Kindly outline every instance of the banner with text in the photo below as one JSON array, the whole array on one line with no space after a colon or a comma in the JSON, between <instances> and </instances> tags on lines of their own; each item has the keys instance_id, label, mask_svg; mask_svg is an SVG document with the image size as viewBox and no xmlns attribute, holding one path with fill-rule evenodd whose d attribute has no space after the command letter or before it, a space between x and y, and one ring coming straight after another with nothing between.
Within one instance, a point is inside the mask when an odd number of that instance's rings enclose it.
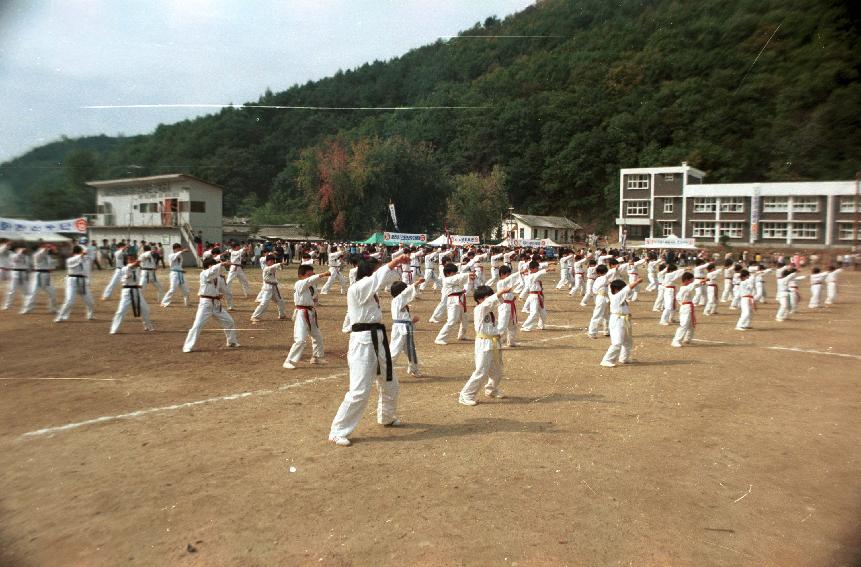
<instances>
[{"instance_id":1,"label":"banner with text","mask_svg":"<svg viewBox=\"0 0 861 567\"><path fill-rule=\"evenodd\" d=\"M652 248L680 248L695 247L695 239L691 238L665 237L667 238L645 238L645 247Z\"/></svg>"},{"instance_id":2,"label":"banner with text","mask_svg":"<svg viewBox=\"0 0 861 567\"><path fill-rule=\"evenodd\" d=\"M480 237L478 236L454 235L450 235L450 241L452 245L478 245L480 242Z\"/></svg>"},{"instance_id":3,"label":"banner with text","mask_svg":"<svg viewBox=\"0 0 861 567\"><path fill-rule=\"evenodd\" d=\"M23 233L32 234L58 232L67 233L74 232L83 234L87 233L88 227L87 220L83 218L55 221L32 221L16 219L0 218L0 236Z\"/></svg>"},{"instance_id":4,"label":"banner with text","mask_svg":"<svg viewBox=\"0 0 861 567\"><path fill-rule=\"evenodd\" d=\"M384 240L389 241L394 241L405 242L416 241L427 242L427 234L414 234L406 233L388 232L384 232Z\"/></svg>"}]
</instances>

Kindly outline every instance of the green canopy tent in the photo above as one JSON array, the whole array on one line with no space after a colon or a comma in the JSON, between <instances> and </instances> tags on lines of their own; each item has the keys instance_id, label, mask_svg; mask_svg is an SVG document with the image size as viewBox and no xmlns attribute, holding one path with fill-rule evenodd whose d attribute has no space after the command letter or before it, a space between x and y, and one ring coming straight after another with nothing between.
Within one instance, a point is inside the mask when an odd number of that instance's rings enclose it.
<instances>
[{"instance_id":1,"label":"green canopy tent","mask_svg":"<svg viewBox=\"0 0 861 567\"><path fill-rule=\"evenodd\" d=\"M385 240L383 232L376 232L367 239L363 241L359 241L358 244L373 244L389 246L397 246L401 244L422 246L428 243L419 240L405 241Z\"/></svg>"}]
</instances>

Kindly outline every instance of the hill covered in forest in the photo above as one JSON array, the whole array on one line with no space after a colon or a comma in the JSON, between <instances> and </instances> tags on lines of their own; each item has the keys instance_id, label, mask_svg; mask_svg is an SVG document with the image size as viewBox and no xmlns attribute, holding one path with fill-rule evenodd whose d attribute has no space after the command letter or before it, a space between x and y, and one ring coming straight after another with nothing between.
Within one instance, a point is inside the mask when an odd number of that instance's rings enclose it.
<instances>
[{"instance_id":1,"label":"hill covered in forest","mask_svg":"<svg viewBox=\"0 0 861 567\"><path fill-rule=\"evenodd\" d=\"M861 59L857 8L840 1L719 0L684 2L676 0L545 0L502 21L492 17L452 38L416 49L388 62L375 62L277 93L266 92L258 101L193 120L158 127L151 135L122 138L97 137L57 142L0 165L0 213L56 218L92 210L82 179L146 175L182 171L224 186L226 214L250 214L263 222L299 220L317 224L327 235L360 236L385 221L385 202L395 201L405 230L431 231L447 223L478 231L465 216L492 218L509 203L522 212L566 215L610 224L617 206L618 168L675 164L684 160L709 173L709 181L849 179L861 168ZM334 107L470 107L427 110L310 110L261 108L255 105ZM449 203L463 203L464 195L478 197L490 209L465 213Z\"/></svg>"}]
</instances>

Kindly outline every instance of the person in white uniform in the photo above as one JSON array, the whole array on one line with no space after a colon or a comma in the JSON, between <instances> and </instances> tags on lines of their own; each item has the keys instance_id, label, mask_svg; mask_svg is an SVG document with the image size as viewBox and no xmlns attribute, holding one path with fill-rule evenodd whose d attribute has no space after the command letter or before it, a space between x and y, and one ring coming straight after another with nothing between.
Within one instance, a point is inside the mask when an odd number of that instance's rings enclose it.
<instances>
[{"instance_id":1,"label":"person in white uniform","mask_svg":"<svg viewBox=\"0 0 861 567\"><path fill-rule=\"evenodd\" d=\"M476 396L484 381L485 393L486 397L501 398L505 397L499 389L503 369L500 330L497 324L495 309L499 304L500 297L511 292L511 288L504 288L495 294L489 286L478 286L475 290L473 296L476 303L473 314L474 328L476 333L474 350L475 370L464 385L459 395L459 404L467 406L477 406Z\"/></svg>"},{"instance_id":2,"label":"person in white uniform","mask_svg":"<svg viewBox=\"0 0 861 567\"><path fill-rule=\"evenodd\" d=\"M419 286L425 281L420 278L412 284L408 285L401 281L395 282L391 284L390 292L392 296L391 309L392 322L391 341L390 349L392 361L395 361L401 352L405 352L408 362L408 374L417 377L421 376L415 343L415 332L414 327L418 320L418 316L412 316L410 310L410 304L417 296Z\"/></svg>"},{"instance_id":3,"label":"person in white uniform","mask_svg":"<svg viewBox=\"0 0 861 567\"><path fill-rule=\"evenodd\" d=\"M7 310L12 306L16 295L20 294L22 297L22 309L26 301L28 291L30 264L30 259L27 248L23 247L18 247L10 257L10 268L12 276L8 284L4 303L2 309Z\"/></svg>"},{"instance_id":4,"label":"person in white uniform","mask_svg":"<svg viewBox=\"0 0 861 567\"><path fill-rule=\"evenodd\" d=\"M526 319L520 329L523 332L529 332L535 329L544 329L547 317L547 311L545 305L543 286L542 280L544 276L552 271L552 268L541 269L539 262L532 260L528 266L529 272L524 279L524 287L520 294L520 299L525 301L524 309L528 314Z\"/></svg>"},{"instance_id":5,"label":"person in white uniform","mask_svg":"<svg viewBox=\"0 0 861 567\"><path fill-rule=\"evenodd\" d=\"M258 304L250 319L253 324L259 323L270 302L274 300L277 308L279 320L287 320L287 316L285 304L279 287L279 283L277 279L277 272L283 269L287 264L287 259L279 263L274 254L270 254L263 257L265 264L262 270L263 283L256 299Z\"/></svg>"},{"instance_id":6,"label":"person in white uniform","mask_svg":"<svg viewBox=\"0 0 861 567\"><path fill-rule=\"evenodd\" d=\"M315 297L314 284L322 278L329 278L331 273L315 274L313 265L300 265L298 269L298 279L295 283L293 299L295 308L293 313L294 329L294 341L282 367L288 369L295 369L301 357L306 341L310 337L312 345L312 353L311 364L323 364L324 349L323 344L323 338L319 328L315 303Z\"/></svg>"},{"instance_id":7,"label":"person in white uniform","mask_svg":"<svg viewBox=\"0 0 861 567\"><path fill-rule=\"evenodd\" d=\"M371 392L371 382L376 378L378 393L377 422L385 426L395 426L401 424L396 415L399 390L398 382L393 370L385 325L382 324L382 314L378 293L390 279L391 272L398 266L409 262L409 257L401 256L380 267L374 259L360 261L356 284L350 287L347 294L347 305L351 328L347 358L349 369L349 388L333 420L328 439L338 446L350 446L349 437L358 425L365 411Z\"/></svg>"},{"instance_id":8,"label":"person in white uniform","mask_svg":"<svg viewBox=\"0 0 861 567\"><path fill-rule=\"evenodd\" d=\"M328 279L320 291L320 295L327 295L336 280L340 287L340 294L343 295L346 291L348 282L341 273L342 262L345 251L342 247L332 247L329 252L328 256L329 274Z\"/></svg>"},{"instance_id":9,"label":"person in white uniform","mask_svg":"<svg viewBox=\"0 0 861 567\"><path fill-rule=\"evenodd\" d=\"M120 242L113 253L114 261L114 271L108 284L102 293L101 300L105 301L111 297L114 289L120 282L122 268L125 264L126 254L126 243Z\"/></svg>"},{"instance_id":10,"label":"person in white uniform","mask_svg":"<svg viewBox=\"0 0 861 567\"><path fill-rule=\"evenodd\" d=\"M458 327L457 340L465 340L464 314L466 309L466 293L465 288L474 276L471 271L458 273L458 268L455 264L451 263L445 266L444 271L445 275L442 280L442 295L445 299L446 305L446 322L439 332L435 340L435 344L446 345L449 335L456 325Z\"/></svg>"},{"instance_id":11,"label":"person in white uniform","mask_svg":"<svg viewBox=\"0 0 861 567\"><path fill-rule=\"evenodd\" d=\"M230 288L234 280L238 279L244 292L244 296L247 298L249 294L250 288L249 282L242 268L245 255L245 251L239 244L234 242L232 248L229 252L230 262L230 269L227 275L226 282L228 288ZM230 308L232 308L232 301L229 301Z\"/></svg>"},{"instance_id":12,"label":"person in white uniform","mask_svg":"<svg viewBox=\"0 0 861 567\"><path fill-rule=\"evenodd\" d=\"M168 307L172 300L174 294L178 290L182 293L184 306L188 306L189 296L190 294L188 285L185 279L185 271L183 267L183 254L188 251L179 244L175 242L172 247L172 252L169 256L170 273L169 277L170 285L168 292L164 296L161 302L161 307Z\"/></svg>"},{"instance_id":13,"label":"person in white uniform","mask_svg":"<svg viewBox=\"0 0 861 567\"><path fill-rule=\"evenodd\" d=\"M499 268L499 275L500 279L497 283L497 291L510 290L500 296L500 303L498 308L499 328L503 347L517 347L516 339L518 330L518 323L516 299L518 294L522 291L525 284L521 272L512 273L511 265L504 265Z\"/></svg>"},{"instance_id":14,"label":"person in white uniform","mask_svg":"<svg viewBox=\"0 0 861 567\"><path fill-rule=\"evenodd\" d=\"M426 250L423 258L424 264L424 271L423 282L419 288L420 291L424 291L428 284L432 284L434 290L437 290L439 286L438 284L439 280L436 273L436 261L442 253L438 251L432 251Z\"/></svg>"},{"instance_id":15,"label":"person in white uniform","mask_svg":"<svg viewBox=\"0 0 861 567\"><path fill-rule=\"evenodd\" d=\"M51 313L57 313L56 294L51 279L51 273L54 267L53 260L50 256L54 250L54 245L47 243L42 243L32 256L33 267L30 284L29 292L24 306L21 311L21 314L26 314L32 311L34 307L39 293L43 292L48 296L49 304L49 309Z\"/></svg>"},{"instance_id":16,"label":"person in white uniform","mask_svg":"<svg viewBox=\"0 0 861 567\"><path fill-rule=\"evenodd\" d=\"M142 273L140 280L140 293L143 294L147 285L151 285L155 288L157 301L164 295L163 288L157 278L156 271L157 268L154 256L150 245L144 245L142 253L137 257Z\"/></svg>"},{"instance_id":17,"label":"person in white uniform","mask_svg":"<svg viewBox=\"0 0 861 567\"><path fill-rule=\"evenodd\" d=\"M95 320L93 299L90 293L89 284L89 257L87 251L81 245L75 245L72 251L72 256L66 259L66 264L65 300L54 321L61 322L68 319L75 301L76 296L80 295L86 306L88 320Z\"/></svg>"},{"instance_id":18,"label":"person in white uniform","mask_svg":"<svg viewBox=\"0 0 861 567\"><path fill-rule=\"evenodd\" d=\"M825 305L833 305L837 298L837 291L838 287L837 276L842 270L842 268L838 268L834 265L830 265L826 274L826 294Z\"/></svg>"},{"instance_id":19,"label":"person in white uniform","mask_svg":"<svg viewBox=\"0 0 861 567\"><path fill-rule=\"evenodd\" d=\"M211 317L215 317L221 325L224 331L228 347L239 347L234 321L228 312L223 309L222 301L226 287L225 280L222 276L224 271L230 267L230 260L217 261L213 255L202 261L203 268L199 276L199 301L196 316L193 324L187 335L182 351L186 353L192 352L202 328Z\"/></svg>"},{"instance_id":20,"label":"person in white uniform","mask_svg":"<svg viewBox=\"0 0 861 567\"><path fill-rule=\"evenodd\" d=\"M140 262L133 256L128 256L126 265L122 269L120 282L122 286L119 304L114 316L110 330L110 334L117 334L126 313L131 308L134 316L142 318L145 331L155 331L154 327L150 318L149 306L141 289L140 280L141 275Z\"/></svg>"},{"instance_id":21,"label":"person in white uniform","mask_svg":"<svg viewBox=\"0 0 861 567\"><path fill-rule=\"evenodd\" d=\"M755 311L754 288L753 282L747 269L742 269L739 273L739 282L736 288L739 295L739 303L740 315L735 328L737 330L744 331L752 328L751 320L753 312Z\"/></svg>"},{"instance_id":22,"label":"person in white uniform","mask_svg":"<svg viewBox=\"0 0 861 567\"><path fill-rule=\"evenodd\" d=\"M630 319L630 310L628 302L631 293L643 280L637 279L627 284L620 278L609 283L608 290L610 315L609 320L609 328L611 344L599 365L606 367L615 367L617 363L624 364L630 363L633 349L632 327Z\"/></svg>"},{"instance_id":23,"label":"person in white uniform","mask_svg":"<svg viewBox=\"0 0 861 567\"><path fill-rule=\"evenodd\" d=\"M823 282L824 284L827 274L821 272L820 268L814 267L810 276L810 298L808 306L809 309L817 309L823 307L822 300Z\"/></svg>"},{"instance_id":24,"label":"person in white uniform","mask_svg":"<svg viewBox=\"0 0 861 567\"><path fill-rule=\"evenodd\" d=\"M696 326L696 290L703 286L702 279L695 276L690 272L684 272L681 278L682 286L677 290L676 299L679 305L679 326L670 345L677 348L690 343L693 339Z\"/></svg>"}]
</instances>

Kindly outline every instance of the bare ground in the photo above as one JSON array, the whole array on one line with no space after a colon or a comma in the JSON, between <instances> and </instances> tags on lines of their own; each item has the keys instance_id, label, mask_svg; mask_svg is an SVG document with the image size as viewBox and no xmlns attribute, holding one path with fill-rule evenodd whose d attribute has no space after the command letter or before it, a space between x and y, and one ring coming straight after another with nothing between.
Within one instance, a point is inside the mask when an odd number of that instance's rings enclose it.
<instances>
[{"instance_id":1,"label":"bare ground","mask_svg":"<svg viewBox=\"0 0 861 567\"><path fill-rule=\"evenodd\" d=\"M0 312L0 565L488 565L856 565L861 563L861 476L859 470L861 348L857 331L861 305L861 273L843 276L840 305L815 313L803 310L787 323L775 323L771 303L758 309L751 333L733 331L736 315L721 304L719 316L699 317L698 342L679 350L668 346L674 328L658 326L649 292L634 306L635 366L607 369L597 366L608 341L587 339L582 330L590 313L560 292L548 292L551 329L521 335L522 347L505 351L505 397L468 408L456 404L458 391L472 370L472 343L432 345L438 326L424 323L439 296L427 291L414 310L422 316L417 345L426 376L416 379L400 371L402 428L377 427L372 404L349 449L326 442L328 427L346 388L345 336L340 332L344 296L324 295L321 318L329 365L286 371L280 367L292 338L292 323L276 321L273 305L263 325L238 332L242 348L228 351L214 321L202 335L198 353L182 354L181 345L195 309L158 307L150 290L157 333L149 334L130 316L117 337L106 334L116 300L97 304L97 321L83 321L83 306L77 306L69 323L55 324L44 308L29 316ZM257 287L234 314L239 328L246 329ZM24 434L101 417L106 420L39 435ZM101 291L108 273L98 273L94 287Z\"/></svg>"}]
</instances>

